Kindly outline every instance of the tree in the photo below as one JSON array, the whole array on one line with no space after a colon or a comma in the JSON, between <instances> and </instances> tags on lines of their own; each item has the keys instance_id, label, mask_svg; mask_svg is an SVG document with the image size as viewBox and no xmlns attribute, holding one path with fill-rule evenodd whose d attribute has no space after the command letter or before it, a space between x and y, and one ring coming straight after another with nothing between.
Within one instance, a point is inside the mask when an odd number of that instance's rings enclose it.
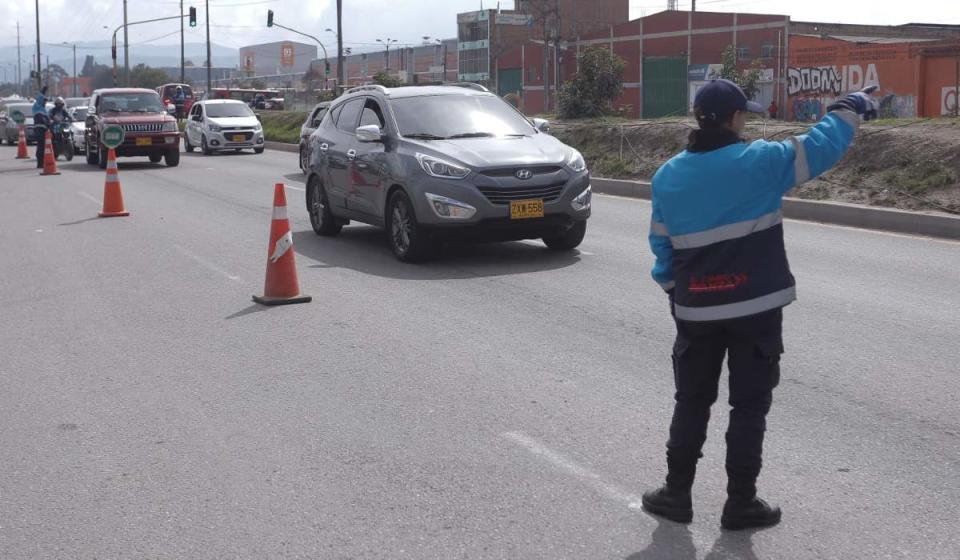
<instances>
[{"instance_id":1,"label":"tree","mask_svg":"<svg viewBox=\"0 0 960 560\"><path fill-rule=\"evenodd\" d=\"M267 85L265 81L258 78L256 78L250 81L250 89L266 89Z\"/></svg>"},{"instance_id":2,"label":"tree","mask_svg":"<svg viewBox=\"0 0 960 560\"><path fill-rule=\"evenodd\" d=\"M91 77L95 74L97 65L96 65L94 57L91 55L86 55L80 74L81 76L86 77Z\"/></svg>"},{"instance_id":3,"label":"tree","mask_svg":"<svg viewBox=\"0 0 960 560\"><path fill-rule=\"evenodd\" d=\"M184 67L194 67L195 65L192 60L187 59L187 60L184 61Z\"/></svg>"},{"instance_id":4,"label":"tree","mask_svg":"<svg viewBox=\"0 0 960 560\"><path fill-rule=\"evenodd\" d=\"M91 82L91 89L97 89L111 87L113 84L112 68L105 66L97 65L93 72Z\"/></svg>"},{"instance_id":5,"label":"tree","mask_svg":"<svg viewBox=\"0 0 960 560\"><path fill-rule=\"evenodd\" d=\"M404 83L399 79L392 76L385 71L379 71L373 78L373 82L388 88L396 88L404 85Z\"/></svg>"},{"instance_id":6,"label":"tree","mask_svg":"<svg viewBox=\"0 0 960 560\"><path fill-rule=\"evenodd\" d=\"M748 69L740 72L737 68L737 62L736 51L732 45L728 45L724 50L722 54L722 59L721 78L732 81L741 87L749 99L753 100L759 91L759 84L762 67L762 63L759 59L755 59Z\"/></svg>"},{"instance_id":7,"label":"tree","mask_svg":"<svg viewBox=\"0 0 960 560\"><path fill-rule=\"evenodd\" d=\"M169 76L165 71L149 67L142 63L137 65L130 71L129 82L132 87L139 87L153 89L169 81Z\"/></svg>"},{"instance_id":8,"label":"tree","mask_svg":"<svg viewBox=\"0 0 960 560\"><path fill-rule=\"evenodd\" d=\"M622 93L623 87L622 77L625 64L624 60L605 47L596 46L587 48L581 52L579 59L579 71L572 81L567 82L561 89L559 96L560 117L573 118L607 114L613 111L612 102Z\"/></svg>"}]
</instances>

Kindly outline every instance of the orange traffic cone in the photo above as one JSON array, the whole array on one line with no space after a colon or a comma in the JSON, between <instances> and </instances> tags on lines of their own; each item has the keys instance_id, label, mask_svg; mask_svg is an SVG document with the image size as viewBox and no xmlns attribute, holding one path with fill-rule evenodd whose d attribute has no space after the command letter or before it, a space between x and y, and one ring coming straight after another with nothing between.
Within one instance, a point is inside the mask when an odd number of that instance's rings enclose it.
<instances>
[{"instance_id":1,"label":"orange traffic cone","mask_svg":"<svg viewBox=\"0 0 960 560\"><path fill-rule=\"evenodd\" d=\"M275 187L275 191L268 257L264 292L263 296L253 296L253 301L265 305L278 305L310 302L312 297L300 293L296 269L293 246L293 241L287 213L284 185L279 183Z\"/></svg>"},{"instance_id":2,"label":"orange traffic cone","mask_svg":"<svg viewBox=\"0 0 960 560\"><path fill-rule=\"evenodd\" d=\"M42 171L39 175L59 175L60 173L57 168L52 142L52 136L49 130L45 134L45 140L43 167Z\"/></svg>"},{"instance_id":3,"label":"orange traffic cone","mask_svg":"<svg viewBox=\"0 0 960 560\"><path fill-rule=\"evenodd\" d=\"M24 125L19 125L19 132L18 147L16 159L29 159L27 144L24 127Z\"/></svg>"},{"instance_id":4,"label":"orange traffic cone","mask_svg":"<svg viewBox=\"0 0 960 560\"><path fill-rule=\"evenodd\" d=\"M106 176L103 199L103 208L99 215L101 217L113 217L128 216L129 212L125 210L120 181L119 183L118 170L115 152L113 148L108 149Z\"/></svg>"}]
</instances>

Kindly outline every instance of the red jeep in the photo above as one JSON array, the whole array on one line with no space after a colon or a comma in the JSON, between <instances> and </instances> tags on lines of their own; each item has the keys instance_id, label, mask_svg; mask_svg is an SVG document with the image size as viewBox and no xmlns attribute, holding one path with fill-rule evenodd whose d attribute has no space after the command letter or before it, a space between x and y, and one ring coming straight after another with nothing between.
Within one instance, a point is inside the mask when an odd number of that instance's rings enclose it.
<instances>
[{"instance_id":1,"label":"red jeep","mask_svg":"<svg viewBox=\"0 0 960 560\"><path fill-rule=\"evenodd\" d=\"M92 108L86 119L85 142L87 163L105 168L107 163L107 150L100 142L102 130L109 125L119 125L125 130L124 142L115 150L118 157L147 156L154 164L163 159L169 167L178 166L180 159L180 135L176 119L169 114L170 107L164 106L157 92L149 89L133 88L110 88L97 90L92 93L90 104Z\"/></svg>"}]
</instances>

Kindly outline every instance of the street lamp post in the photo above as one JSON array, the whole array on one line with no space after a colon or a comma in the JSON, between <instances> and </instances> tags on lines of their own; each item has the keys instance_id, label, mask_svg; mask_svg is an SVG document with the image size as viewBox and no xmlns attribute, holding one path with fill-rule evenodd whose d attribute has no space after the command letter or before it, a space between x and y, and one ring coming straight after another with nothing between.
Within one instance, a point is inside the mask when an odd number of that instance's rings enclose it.
<instances>
[{"instance_id":1,"label":"street lamp post","mask_svg":"<svg viewBox=\"0 0 960 560\"><path fill-rule=\"evenodd\" d=\"M386 52L385 57L386 66L385 70L389 73L390 67L390 57L389 53L391 44L397 43L396 39L387 38L386 40L378 39L377 38L377 42L384 44L386 48Z\"/></svg>"},{"instance_id":2,"label":"street lamp post","mask_svg":"<svg viewBox=\"0 0 960 560\"><path fill-rule=\"evenodd\" d=\"M181 16L173 16L125 23L115 28L112 34L111 50L113 67L113 74L112 83L115 88L117 84L117 33L122 29L126 30L127 27L135 25L163 21L179 19L188 16ZM208 71L208 78L209 76L209 69Z\"/></svg>"}]
</instances>

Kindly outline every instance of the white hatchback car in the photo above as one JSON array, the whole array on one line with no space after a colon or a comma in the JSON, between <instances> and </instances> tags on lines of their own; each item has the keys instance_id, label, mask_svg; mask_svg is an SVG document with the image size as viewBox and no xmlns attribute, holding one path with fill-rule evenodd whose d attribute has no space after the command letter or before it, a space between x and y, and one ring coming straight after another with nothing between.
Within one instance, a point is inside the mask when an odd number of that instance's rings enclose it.
<instances>
[{"instance_id":1,"label":"white hatchback car","mask_svg":"<svg viewBox=\"0 0 960 560\"><path fill-rule=\"evenodd\" d=\"M253 111L241 100L215 99L194 103L188 116L184 132L184 143L186 152L192 152L195 147L200 147L205 156L217 151L252 149L258 154L264 151L264 138L262 126Z\"/></svg>"}]
</instances>

